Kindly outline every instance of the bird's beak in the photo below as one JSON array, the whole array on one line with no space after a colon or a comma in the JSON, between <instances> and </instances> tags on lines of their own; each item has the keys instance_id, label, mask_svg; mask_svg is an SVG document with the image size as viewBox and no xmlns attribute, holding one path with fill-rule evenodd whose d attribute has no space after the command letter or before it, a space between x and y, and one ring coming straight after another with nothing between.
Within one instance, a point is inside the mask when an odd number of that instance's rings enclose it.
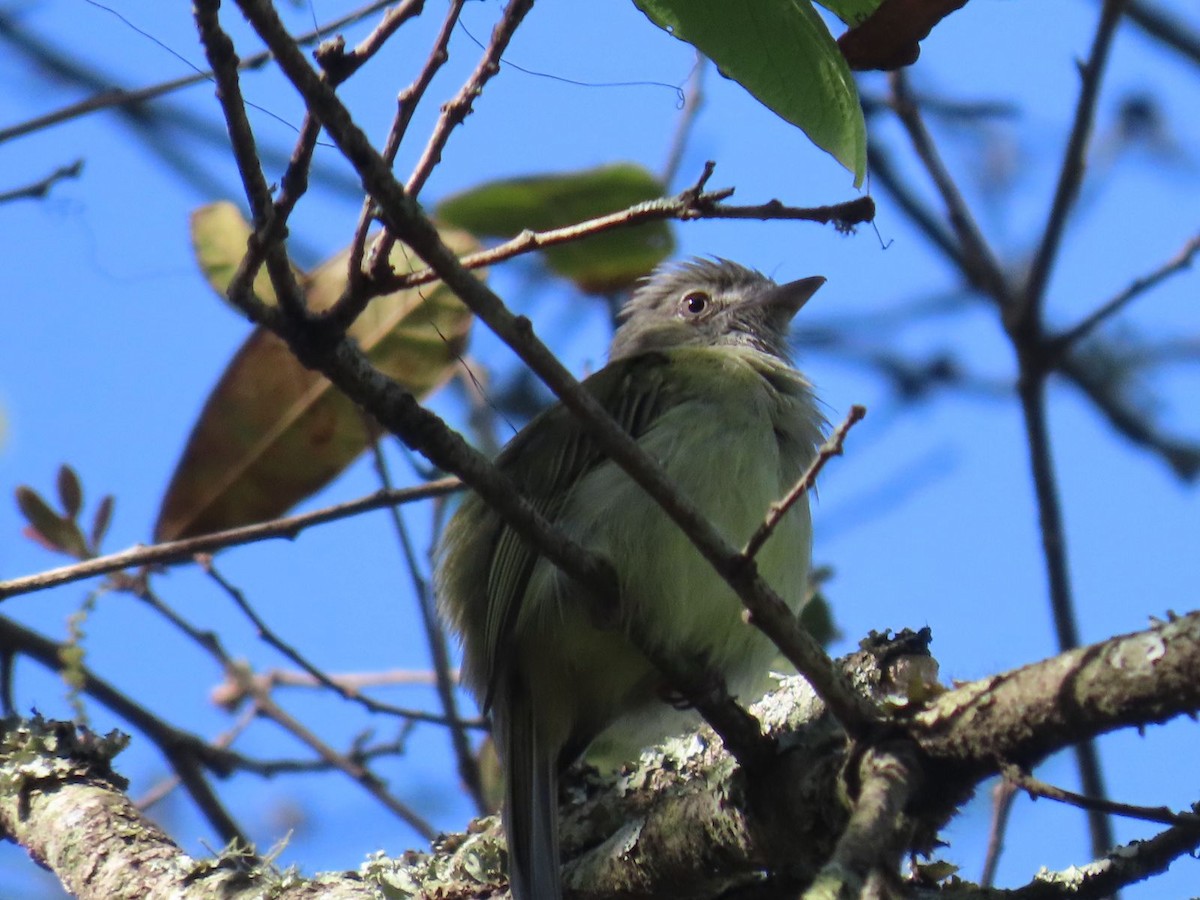
<instances>
[{"instance_id":1,"label":"bird's beak","mask_svg":"<svg viewBox=\"0 0 1200 900\"><path fill-rule=\"evenodd\" d=\"M764 307L780 318L781 324L785 327L813 295L825 283L826 278L822 276L812 276L773 287L753 300L753 305Z\"/></svg>"}]
</instances>

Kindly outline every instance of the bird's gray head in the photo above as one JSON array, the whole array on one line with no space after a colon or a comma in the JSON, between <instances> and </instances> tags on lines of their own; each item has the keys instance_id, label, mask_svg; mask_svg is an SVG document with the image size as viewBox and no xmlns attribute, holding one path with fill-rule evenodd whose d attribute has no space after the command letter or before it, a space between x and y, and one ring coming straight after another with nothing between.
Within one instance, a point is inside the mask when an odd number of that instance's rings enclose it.
<instances>
[{"instance_id":1,"label":"bird's gray head","mask_svg":"<svg viewBox=\"0 0 1200 900\"><path fill-rule=\"evenodd\" d=\"M639 286L620 314L622 321L610 346L610 361L646 352L688 346L710 346L749 347L790 363L787 335L792 318L826 279L816 276L780 285L756 271L724 259L694 259L672 266L660 267Z\"/></svg>"}]
</instances>

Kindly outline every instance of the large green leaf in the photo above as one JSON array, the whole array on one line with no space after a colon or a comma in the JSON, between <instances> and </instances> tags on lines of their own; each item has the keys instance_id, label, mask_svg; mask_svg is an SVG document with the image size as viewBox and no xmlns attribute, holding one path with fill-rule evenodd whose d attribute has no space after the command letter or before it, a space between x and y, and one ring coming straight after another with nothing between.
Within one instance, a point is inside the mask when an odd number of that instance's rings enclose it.
<instances>
[{"instance_id":1,"label":"large green leaf","mask_svg":"<svg viewBox=\"0 0 1200 900\"><path fill-rule=\"evenodd\" d=\"M865 124L853 77L833 38L808 0L633 0L652 21L676 37L691 44L713 60L723 74L741 84L763 104L805 132L809 138L854 173L856 186L861 184L866 169L866 139Z\"/></svg>"},{"instance_id":2,"label":"large green leaf","mask_svg":"<svg viewBox=\"0 0 1200 900\"><path fill-rule=\"evenodd\" d=\"M235 355L205 404L162 502L154 539L172 540L276 517L329 482L362 452L377 430L355 405L322 376L303 367L278 337L262 328L256 329ZM378 368L418 397L428 393L447 380L464 347L471 320L470 312L443 284L436 283L375 298L347 332ZM246 242L218 237L220 223L240 234L250 226L217 203L193 215L193 234L208 234L207 253L198 254L206 276L215 286L238 266ZM301 278L310 310L328 309L346 285L348 251L344 251ZM473 238L460 230L442 229L442 239L459 255L479 249ZM391 256L397 271L408 271L419 258L399 245ZM227 247L224 256L213 248Z\"/></svg>"},{"instance_id":3,"label":"large green leaf","mask_svg":"<svg viewBox=\"0 0 1200 900\"><path fill-rule=\"evenodd\" d=\"M436 219L483 237L511 238L527 229L541 231L562 227L621 210L643 201L663 197L666 187L647 170L632 164L616 164L578 172L538 175L491 182L443 200L436 209ZM667 221L655 221L635 226L618 228L581 240L546 248L543 253L550 268L573 281L583 290L599 294L627 288L673 252L674 240Z\"/></svg>"}]
</instances>

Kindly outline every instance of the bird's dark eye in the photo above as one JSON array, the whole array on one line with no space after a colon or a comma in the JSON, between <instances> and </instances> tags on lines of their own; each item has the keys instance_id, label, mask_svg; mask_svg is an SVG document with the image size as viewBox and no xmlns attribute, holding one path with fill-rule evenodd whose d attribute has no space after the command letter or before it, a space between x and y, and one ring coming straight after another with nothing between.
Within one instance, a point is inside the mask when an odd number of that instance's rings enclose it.
<instances>
[{"instance_id":1,"label":"bird's dark eye","mask_svg":"<svg viewBox=\"0 0 1200 900\"><path fill-rule=\"evenodd\" d=\"M681 311L688 315L694 316L703 313L708 307L711 301L709 295L702 291L693 291L686 294L682 299L680 305Z\"/></svg>"}]
</instances>

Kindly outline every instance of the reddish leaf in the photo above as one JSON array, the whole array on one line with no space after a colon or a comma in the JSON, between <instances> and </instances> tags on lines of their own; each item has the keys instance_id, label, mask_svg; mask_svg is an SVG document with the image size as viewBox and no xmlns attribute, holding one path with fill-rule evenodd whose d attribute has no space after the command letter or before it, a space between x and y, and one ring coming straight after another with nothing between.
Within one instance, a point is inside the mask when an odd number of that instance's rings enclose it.
<instances>
[{"instance_id":1,"label":"reddish leaf","mask_svg":"<svg viewBox=\"0 0 1200 900\"><path fill-rule=\"evenodd\" d=\"M19 508L35 534L30 534L27 530L27 535L50 549L67 554L78 559L84 559L90 555L85 540L77 525L71 520L54 511L38 493L28 486L22 485L17 488L16 497Z\"/></svg>"},{"instance_id":2,"label":"reddish leaf","mask_svg":"<svg viewBox=\"0 0 1200 900\"><path fill-rule=\"evenodd\" d=\"M838 44L851 70L894 70L914 63L920 55L919 44L943 18L965 5L966 0L884 0L881 4L865 21L846 32L838 39Z\"/></svg>"},{"instance_id":3,"label":"reddish leaf","mask_svg":"<svg viewBox=\"0 0 1200 900\"><path fill-rule=\"evenodd\" d=\"M98 552L110 525L115 502L113 495L105 495L100 501L93 519L90 541L93 552Z\"/></svg>"},{"instance_id":4,"label":"reddish leaf","mask_svg":"<svg viewBox=\"0 0 1200 900\"><path fill-rule=\"evenodd\" d=\"M75 471L69 466L64 464L59 469L57 479L57 487L60 500L66 513L66 517L73 520L77 518L82 508L83 502L83 495L81 483Z\"/></svg>"}]
</instances>

